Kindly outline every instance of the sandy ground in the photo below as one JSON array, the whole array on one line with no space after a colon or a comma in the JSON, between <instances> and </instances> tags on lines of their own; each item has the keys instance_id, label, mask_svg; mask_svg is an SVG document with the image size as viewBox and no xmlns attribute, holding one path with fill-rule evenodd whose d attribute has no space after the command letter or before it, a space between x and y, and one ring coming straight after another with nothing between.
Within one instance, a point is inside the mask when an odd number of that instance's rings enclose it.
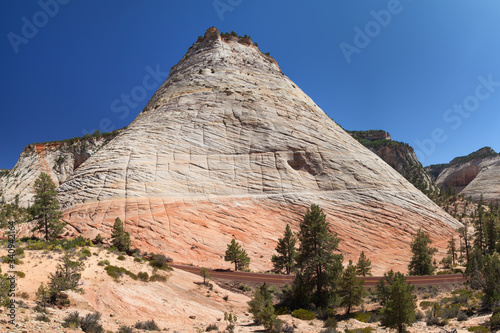
<instances>
[{"instance_id":1,"label":"sandy ground","mask_svg":"<svg viewBox=\"0 0 500 333\"><path fill-rule=\"evenodd\" d=\"M134 273L146 272L151 276L154 269L146 263L134 262L132 257L125 256L125 260L118 260L116 255L99 248L89 248L93 255L84 261L85 269L82 274L81 285L85 293L69 292L70 308L53 309L51 317L55 325L48 330L42 328L45 323L39 322L31 323L36 315L29 309L17 309L16 322L20 327L13 331L42 332L71 332L71 330L61 328L60 323L67 314L76 310L83 315L98 310L102 315L101 322L106 330L116 331L121 325L131 326L137 322L154 319L160 328L180 332L191 332L196 331L195 327L203 328L214 323L225 328L224 312L233 312L239 317L242 324L251 323L250 317L245 314L247 307L246 302L251 299L244 295L226 290L214 284L212 290L202 284L201 277L179 270L168 272L159 270L158 274L167 276L167 282L148 282L136 281L125 275L118 282L114 281L97 262L107 260L113 265L125 268ZM25 256L22 260L23 264L16 265L16 270L26 274L25 278L17 278L17 293L26 292L29 299L21 299L31 308L35 306L35 293L42 282L47 283L51 272L55 272L58 259L63 255L51 252L25 250ZM0 331L5 332L14 327L7 323L9 319L4 311L0 316ZM1 263L0 267L4 273L9 270L7 264ZM0 255L5 255L6 251L2 249Z\"/></svg>"},{"instance_id":2,"label":"sandy ground","mask_svg":"<svg viewBox=\"0 0 500 333\"><path fill-rule=\"evenodd\" d=\"M0 332L22 332L26 333L51 332L81 332L81 330L63 328L61 324L68 313L77 311L82 315L96 311L102 313L101 322L106 331L116 332L121 325L133 326L137 321L154 320L162 330L173 332L197 332L197 328L204 331L208 325L215 324L221 332L228 325L224 320L224 312L231 312L237 315L238 319L235 332L263 332L263 327L253 324L252 316L247 312L249 297L214 283L212 289L202 284L202 280L199 276L179 270L157 272L167 277L167 282L148 282L136 281L125 275L118 282L113 280L98 263L102 260L107 260L113 265L125 268L134 273L146 272L151 276L154 270L146 263L135 262L132 257L125 256L125 260L118 260L116 255L98 247L88 248L93 255L84 260L85 268L82 274L81 285L85 293L69 292L70 306L62 309L50 308L50 323L34 320L37 315L32 309L35 305L35 293L41 282L48 283L50 273L55 272L57 263L63 254L54 252L25 250L25 256L22 264L16 265L16 270L25 273L25 278L17 278L17 293L26 292L29 298L15 298L23 301L28 306L16 308L16 326L9 323L10 319L5 311L0 314ZM284 315L279 318L295 327L295 332L319 332L324 328L321 320L304 321L294 318L289 315ZM472 317L468 322L459 322L452 320L444 329L451 331L454 327L459 332L467 332L467 327L484 323L489 317ZM378 332L390 332L378 324L368 324L351 319L338 323L338 331L343 332L345 328L360 328L371 326ZM410 328L410 332L440 332L442 328L426 326L425 322L417 322ZM10 269L6 263L1 263L0 267L4 273ZM6 249L1 249L0 256L6 255ZM365 306L369 311L370 305Z\"/></svg>"}]
</instances>

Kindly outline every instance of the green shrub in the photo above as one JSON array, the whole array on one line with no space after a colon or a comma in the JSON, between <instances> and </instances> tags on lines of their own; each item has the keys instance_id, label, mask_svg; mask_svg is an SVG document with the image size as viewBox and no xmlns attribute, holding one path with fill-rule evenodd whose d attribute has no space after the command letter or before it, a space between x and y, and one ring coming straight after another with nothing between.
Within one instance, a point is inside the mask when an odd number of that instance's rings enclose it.
<instances>
[{"instance_id":1,"label":"green shrub","mask_svg":"<svg viewBox=\"0 0 500 333\"><path fill-rule=\"evenodd\" d=\"M142 263L143 259L142 261L142 258L138 257L135 257L134 260L134 262L137 262Z\"/></svg>"},{"instance_id":2,"label":"green shrub","mask_svg":"<svg viewBox=\"0 0 500 333\"><path fill-rule=\"evenodd\" d=\"M23 264L23 262L17 257L12 257L4 256L0 258L0 262L7 263L11 263L17 265Z\"/></svg>"},{"instance_id":3,"label":"green shrub","mask_svg":"<svg viewBox=\"0 0 500 333\"><path fill-rule=\"evenodd\" d=\"M468 294L460 294L458 295L453 295L451 299L451 302L454 304L467 304L470 298L470 295Z\"/></svg>"},{"instance_id":4,"label":"green shrub","mask_svg":"<svg viewBox=\"0 0 500 333\"><path fill-rule=\"evenodd\" d=\"M468 317L466 313L462 311L459 311L457 315L457 320L460 321L464 321L468 319Z\"/></svg>"},{"instance_id":5,"label":"green shrub","mask_svg":"<svg viewBox=\"0 0 500 333\"><path fill-rule=\"evenodd\" d=\"M468 328L469 333L470 332L481 333L487 333L490 331L487 328L481 325L477 325L479 326L472 326Z\"/></svg>"},{"instance_id":6,"label":"green shrub","mask_svg":"<svg viewBox=\"0 0 500 333\"><path fill-rule=\"evenodd\" d=\"M122 261L125 260L125 256L121 255L120 254L117 258L117 259Z\"/></svg>"},{"instance_id":7,"label":"green shrub","mask_svg":"<svg viewBox=\"0 0 500 333\"><path fill-rule=\"evenodd\" d=\"M243 291L246 292L251 290L251 287L243 283L240 283L238 287L238 289Z\"/></svg>"},{"instance_id":8,"label":"green shrub","mask_svg":"<svg viewBox=\"0 0 500 333\"><path fill-rule=\"evenodd\" d=\"M353 318L359 321L366 323L368 322L370 315L369 313L363 312L356 312L353 316Z\"/></svg>"},{"instance_id":9,"label":"green shrub","mask_svg":"<svg viewBox=\"0 0 500 333\"><path fill-rule=\"evenodd\" d=\"M62 326L66 328L75 328L79 327L80 321L80 319L78 311L74 311L76 312L69 313L63 320Z\"/></svg>"},{"instance_id":10,"label":"green shrub","mask_svg":"<svg viewBox=\"0 0 500 333\"><path fill-rule=\"evenodd\" d=\"M297 309L292 312L292 316L299 319L304 320L312 320L316 318L316 315L312 312L308 310L302 309Z\"/></svg>"},{"instance_id":11,"label":"green shrub","mask_svg":"<svg viewBox=\"0 0 500 333\"><path fill-rule=\"evenodd\" d=\"M336 328L337 326L337 321L335 317L328 317L325 321L324 323L324 327L331 328Z\"/></svg>"},{"instance_id":12,"label":"green shrub","mask_svg":"<svg viewBox=\"0 0 500 333\"><path fill-rule=\"evenodd\" d=\"M290 314L290 311L288 307L286 306L282 306L284 307L281 307L275 311L275 315L279 316L280 315L285 315Z\"/></svg>"},{"instance_id":13,"label":"green shrub","mask_svg":"<svg viewBox=\"0 0 500 333\"><path fill-rule=\"evenodd\" d=\"M91 254L90 250L87 249L83 249L80 253L81 256L89 257L92 256L92 252Z\"/></svg>"},{"instance_id":14,"label":"green shrub","mask_svg":"<svg viewBox=\"0 0 500 333\"><path fill-rule=\"evenodd\" d=\"M80 247L93 246L92 241L81 236L71 239L59 239L48 241L48 242L36 239L29 239L26 248L32 250L50 250L55 251L75 249Z\"/></svg>"},{"instance_id":15,"label":"green shrub","mask_svg":"<svg viewBox=\"0 0 500 333\"><path fill-rule=\"evenodd\" d=\"M81 236L68 240L60 240L52 241L55 245L59 245L65 250L73 249L75 248L89 246L93 246L92 241Z\"/></svg>"},{"instance_id":16,"label":"green shrub","mask_svg":"<svg viewBox=\"0 0 500 333\"><path fill-rule=\"evenodd\" d=\"M354 329L345 329L345 333L370 333L374 331L374 329L373 328L368 326L369 327Z\"/></svg>"},{"instance_id":17,"label":"green shrub","mask_svg":"<svg viewBox=\"0 0 500 333\"><path fill-rule=\"evenodd\" d=\"M456 289L451 292L452 295L467 294L470 296L472 296L472 292L466 289L462 289L464 288L460 289Z\"/></svg>"},{"instance_id":18,"label":"green shrub","mask_svg":"<svg viewBox=\"0 0 500 333\"><path fill-rule=\"evenodd\" d=\"M33 311L37 312L38 313L47 313L47 312L46 308L43 307L37 304L34 308L33 306Z\"/></svg>"},{"instance_id":19,"label":"green shrub","mask_svg":"<svg viewBox=\"0 0 500 333\"><path fill-rule=\"evenodd\" d=\"M16 247L18 248L15 248L14 255L18 255L19 256L24 255L24 248L20 247Z\"/></svg>"},{"instance_id":20,"label":"green shrub","mask_svg":"<svg viewBox=\"0 0 500 333\"><path fill-rule=\"evenodd\" d=\"M426 310L427 308L432 306L435 302L427 301L421 301L420 304L420 306L422 310Z\"/></svg>"},{"instance_id":21,"label":"green shrub","mask_svg":"<svg viewBox=\"0 0 500 333\"><path fill-rule=\"evenodd\" d=\"M95 237L95 239L93 241L94 244L98 245L102 244L104 239L103 238L100 233Z\"/></svg>"},{"instance_id":22,"label":"green shrub","mask_svg":"<svg viewBox=\"0 0 500 333\"><path fill-rule=\"evenodd\" d=\"M139 272L137 275L138 278L142 281L147 282L149 280L149 276L147 272Z\"/></svg>"},{"instance_id":23,"label":"green shrub","mask_svg":"<svg viewBox=\"0 0 500 333\"><path fill-rule=\"evenodd\" d=\"M446 303L451 302L452 298L448 297L444 297L441 299L441 303L445 304Z\"/></svg>"},{"instance_id":24,"label":"green shrub","mask_svg":"<svg viewBox=\"0 0 500 333\"><path fill-rule=\"evenodd\" d=\"M62 292L59 292L55 291L57 292L52 292L50 293L48 303L58 307L62 307L66 306L70 304L69 298L67 294Z\"/></svg>"},{"instance_id":25,"label":"green shrub","mask_svg":"<svg viewBox=\"0 0 500 333\"><path fill-rule=\"evenodd\" d=\"M440 321L438 317L437 316L429 315L429 313L427 313L427 317L426 322L427 326L432 326L439 325Z\"/></svg>"},{"instance_id":26,"label":"green shrub","mask_svg":"<svg viewBox=\"0 0 500 333\"><path fill-rule=\"evenodd\" d=\"M121 327L119 328L117 333L132 333L134 332L133 328L132 328L128 326L122 325L123 326L119 326Z\"/></svg>"},{"instance_id":27,"label":"green shrub","mask_svg":"<svg viewBox=\"0 0 500 333\"><path fill-rule=\"evenodd\" d=\"M23 278L25 277L25 273L21 271L17 271L16 274L19 278Z\"/></svg>"},{"instance_id":28,"label":"green shrub","mask_svg":"<svg viewBox=\"0 0 500 333\"><path fill-rule=\"evenodd\" d=\"M101 315L99 312L94 312L96 313L91 313L87 314L84 318L80 319L80 328L81 328L83 332L90 333L104 333L104 330L102 326L99 322Z\"/></svg>"},{"instance_id":29,"label":"green shrub","mask_svg":"<svg viewBox=\"0 0 500 333\"><path fill-rule=\"evenodd\" d=\"M167 279L168 278L162 275L154 274L149 278L150 283L151 282L155 282L157 281L161 282L165 282Z\"/></svg>"},{"instance_id":30,"label":"green shrub","mask_svg":"<svg viewBox=\"0 0 500 333\"><path fill-rule=\"evenodd\" d=\"M448 305L441 310L440 312L440 316L444 319L449 319L457 317L460 310L460 306L457 304L450 304L452 305Z\"/></svg>"},{"instance_id":31,"label":"green shrub","mask_svg":"<svg viewBox=\"0 0 500 333\"><path fill-rule=\"evenodd\" d=\"M98 265L101 266L105 266L110 265L110 264L109 260L102 260L98 262Z\"/></svg>"},{"instance_id":32,"label":"green shrub","mask_svg":"<svg viewBox=\"0 0 500 333\"><path fill-rule=\"evenodd\" d=\"M211 324L207 326L205 330L207 332L215 330L218 330L218 328L216 324Z\"/></svg>"},{"instance_id":33,"label":"green shrub","mask_svg":"<svg viewBox=\"0 0 500 333\"><path fill-rule=\"evenodd\" d=\"M493 333L494 332L500 331L500 308L496 308L493 310L493 314L490 318L489 323L490 329Z\"/></svg>"},{"instance_id":34,"label":"green shrub","mask_svg":"<svg viewBox=\"0 0 500 333\"><path fill-rule=\"evenodd\" d=\"M151 331L160 331L160 329L153 319L148 321L140 322L139 321L133 326L137 329L139 329Z\"/></svg>"},{"instance_id":35,"label":"green shrub","mask_svg":"<svg viewBox=\"0 0 500 333\"><path fill-rule=\"evenodd\" d=\"M369 333L374 332L374 329L375 328L367 326L369 327L359 328L361 329L356 329L356 332L363 333Z\"/></svg>"},{"instance_id":36,"label":"green shrub","mask_svg":"<svg viewBox=\"0 0 500 333\"><path fill-rule=\"evenodd\" d=\"M173 270L168 266L167 262L170 260L168 258L161 254L155 254L157 255L153 255L153 259L150 261L150 265L153 267L160 269L167 270Z\"/></svg>"},{"instance_id":37,"label":"green shrub","mask_svg":"<svg viewBox=\"0 0 500 333\"><path fill-rule=\"evenodd\" d=\"M114 265L109 265L105 267L107 274L117 281L121 277L125 274L132 278L132 279L136 280L139 278L135 274L122 267L112 266Z\"/></svg>"}]
</instances>

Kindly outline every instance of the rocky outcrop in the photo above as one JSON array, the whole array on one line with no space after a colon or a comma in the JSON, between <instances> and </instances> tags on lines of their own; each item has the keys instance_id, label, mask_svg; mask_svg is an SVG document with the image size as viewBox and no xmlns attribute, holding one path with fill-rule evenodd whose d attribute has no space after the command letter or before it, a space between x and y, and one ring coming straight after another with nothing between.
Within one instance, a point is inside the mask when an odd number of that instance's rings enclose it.
<instances>
[{"instance_id":1,"label":"rocky outcrop","mask_svg":"<svg viewBox=\"0 0 500 333\"><path fill-rule=\"evenodd\" d=\"M347 131L348 133L362 143L363 143L364 140L371 142L382 140L385 140L392 141L392 139L389 133L383 130L366 130L364 131Z\"/></svg>"},{"instance_id":2,"label":"rocky outcrop","mask_svg":"<svg viewBox=\"0 0 500 333\"><path fill-rule=\"evenodd\" d=\"M97 136L89 136L61 141L31 144L25 147L13 169L4 174L0 179L0 197L3 197L6 202L13 202L18 195L19 205L26 208L30 203L34 195L33 185L37 177L43 172L47 173L52 179L57 187L68 178L75 170L101 147L118 134L118 130L114 133L107 133Z\"/></svg>"},{"instance_id":3,"label":"rocky outcrop","mask_svg":"<svg viewBox=\"0 0 500 333\"><path fill-rule=\"evenodd\" d=\"M466 156L454 158L449 164L445 165L429 166L430 169L440 170L439 174L435 183L442 188L451 188L457 193L473 199L477 201L483 196L484 200L488 202L496 201L500 201L500 156L488 146Z\"/></svg>"},{"instance_id":4,"label":"rocky outcrop","mask_svg":"<svg viewBox=\"0 0 500 333\"><path fill-rule=\"evenodd\" d=\"M412 147L405 143L396 141L392 141L390 134L381 130L371 130L367 131L348 131L352 136L370 150L376 154L413 184L417 188L425 194L430 195L437 192L438 189L431 175L425 170L419 161Z\"/></svg>"},{"instance_id":5,"label":"rocky outcrop","mask_svg":"<svg viewBox=\"0 0 500 333\"><path fill-rule=\"evenodd\" d=\"M251 270L265 270L271 267L270 259L287 223L296 231L302 216L312 203L320 205L327 215L332 230L342 239L340 249L347 257L356 259L362 249L367 253L379 273L390 267L405 271L409 257L409 242L419 227L430 233L437 247L444 249L447 241L459 223L443 211L386 163L355 140L325 114L313 101L282 73L274 59L260 52L257 46L240 37L223 38L212 28L190 48L136 119L117 137L94 154L58 188L59 198L64 208L64 220L78 233L93 238L99 233L109 237L114 219L120 216L131 235L133 244L144 251L161 252L180 262L216 267L231 267L222 260L227 245L233 237L245 248L251 258Z\"/></svg>"}]
</instances>

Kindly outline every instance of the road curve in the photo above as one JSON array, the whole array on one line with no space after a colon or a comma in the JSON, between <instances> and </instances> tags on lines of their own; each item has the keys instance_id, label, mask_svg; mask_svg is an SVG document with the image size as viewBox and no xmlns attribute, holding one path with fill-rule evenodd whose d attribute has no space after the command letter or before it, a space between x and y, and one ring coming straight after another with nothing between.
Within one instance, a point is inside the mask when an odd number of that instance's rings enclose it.
<instances>
[{"instance_id":1,"label":"road curve","mask_svg":"<svg viewBox=\"0 0 500 333\"><path fill-rule=\"evenodd\" d=\"M287 275L264 273L259 273L219 270L207 269L212 279L213 279L237 282L258 283L264 283L276 285L283 285L287 283L293 283L295 276L293 275ZM453 283L462 283L466 281L461 274L452 274L448 275L418 276L407 276L406 281L414 285L435 285ZM171 267L183 270L195 274L200 275L200 267L180 265L176 264L169 264ZM374 286L382 277L364 277L366 287Z\"/></svg>"}]
</instances>

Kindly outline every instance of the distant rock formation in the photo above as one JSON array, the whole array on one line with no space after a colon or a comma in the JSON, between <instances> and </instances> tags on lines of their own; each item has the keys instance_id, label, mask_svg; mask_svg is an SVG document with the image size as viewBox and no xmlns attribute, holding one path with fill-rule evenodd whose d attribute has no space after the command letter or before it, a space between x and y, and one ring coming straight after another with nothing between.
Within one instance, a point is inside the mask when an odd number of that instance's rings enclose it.
<instances>
[{"instance_id":1,"label":"distant rock formation","mask_svg":"<svg viewBox=\"0 0 500 333\"><path fill-rule=\"evenodd\" d=\"M19 205L26 208L30 203L34 195L33 183L42 171L46 173L52 178L57 187L63 182L82 164L101 147L108 142L120 132L116 131L113 133L105 133L94 136L89 135L84 137L52 142L31 144L25 147L13 169L11 170L0 171L0 199L3 198L7 202L13 202L17 196L19 200Z\"/></svg>"},{"instance_id":2,"label":"distant rock formation","mask_svg":"<svg viewBox=\"0 0 500 333\"><path fill-rule=\"evenodd\" d=\"M432 165L426 168L436 177L436 184L442 188L450 188L457 193L477 201L483 196L484 200L488 202L496 201L500 201L500 156L491 147L485 147L466 156L457 157L447 164Z\"/></svg>"},{"instance_id":3,"label":"distant rock formation","mask_svg":"<svg viewBox=\"0 0 500 333\"><path fill-rule=\"evenodd\" d=\"M413 184L417 188L425 194L430 195L436 193L438 189L432 176L425 170L419 161L412 147L405 143L396 141L392 141L390 134L382 130L370 130L366 131L346 131L350 134L367 148L376 154Z\"/></svg>"},{"instance_id":4,"label":"distant rock formation","mask_svg":"<svg viewBox=\"0 0 500 333\"><path fill-rule=\"evenodd\" d=\"M332 230L342 239L340 249L349 258L356 259L362 249L370 257L378 274L389 268L405 270L410 257L409 244L418 227L427 231L441 250L460 224L435 204L386 163L355 140L325 114L313 101L282 73L275 60L260 51L250 38L221 34L212 27L187 52L136 119L117 137L86 160L59 188L59 197L64 209L64 220L73 227L76 234L94 237L99 233L109 237L115 217L120 217L131 234L134 245L144 251L161 252L180 262L217 267L226 267L222 258L228 242L234 237L249 253L252 270L265 270L271 267L270 257L287 224L297 231L301 218L310 204L315 203L324 209Z\"/></svg>"}]
</instances>

